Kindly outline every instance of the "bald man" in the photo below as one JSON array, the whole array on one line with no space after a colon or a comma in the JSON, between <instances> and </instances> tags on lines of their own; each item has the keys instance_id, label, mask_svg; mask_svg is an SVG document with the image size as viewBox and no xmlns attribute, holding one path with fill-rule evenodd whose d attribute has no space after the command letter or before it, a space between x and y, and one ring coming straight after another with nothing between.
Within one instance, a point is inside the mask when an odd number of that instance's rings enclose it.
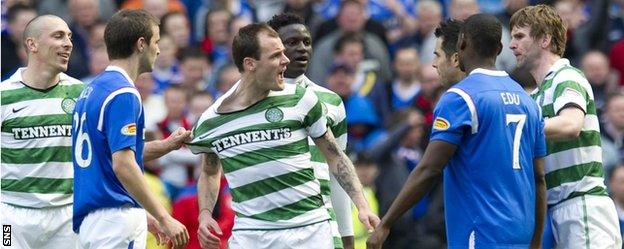
<instances>
[{"instance_id":1,"label":"bald man","mask_svg":"<svg viewBox=\"0 0 624 249\"><path fill-rule=\"evenodd\" d=\"M2 124L1 151L1 189L2 197L0 207L2 225L8 225L12 228L10 241L3 241L3 245L18 248L75 248L77 237L72 230L73 178L71 135L72 113L78 96L84 87L83 83L63 73L67 70L69 57L72 51L71 31L61 18L51 15L44 15L31 20L26 26L22 42L27 54L27 67L18 69L10 78L0 84L0 115Z\"/></svg>"}]
</instances>

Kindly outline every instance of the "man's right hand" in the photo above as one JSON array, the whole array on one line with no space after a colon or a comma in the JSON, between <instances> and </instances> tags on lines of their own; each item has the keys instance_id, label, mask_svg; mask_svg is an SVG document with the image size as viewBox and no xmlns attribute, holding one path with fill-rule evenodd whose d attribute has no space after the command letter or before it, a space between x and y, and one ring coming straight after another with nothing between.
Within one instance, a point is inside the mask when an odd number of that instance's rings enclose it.
<instances>
[{"instance_id":1,"label":"man's right hand","mask_svg":"<svg viewBox=\"0 0 624 249\"><path fill-rule=\"evenodd\" d=\"M160 226L165 234L167 235L172 243L174 248L180 248L187 244L189 240L189 235L187 230L185 226L170 216L169 216L160 222Z\"/></svg>"},{"instance_id":2,"label":"man's right hand","mask_svg":"<svg viewBox=\"0 0 624 249\"><path fill-rule=\"evenodd\" d=\"M219 235L222 235L222 232L217 222L213 219L210 211L206 210L202 210L198 218L199 220L198 235L201 247L204 249L218 249L220 246L220 240L217 236L212 233L213 232Z\"/></svg>"}]
</instances>

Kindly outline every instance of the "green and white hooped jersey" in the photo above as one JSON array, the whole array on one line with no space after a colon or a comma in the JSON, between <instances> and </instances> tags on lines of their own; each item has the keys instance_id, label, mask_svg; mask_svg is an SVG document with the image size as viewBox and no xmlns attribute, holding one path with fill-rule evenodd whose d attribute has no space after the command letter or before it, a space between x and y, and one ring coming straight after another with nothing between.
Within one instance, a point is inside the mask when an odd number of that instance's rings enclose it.
<instances>
[{"instance_id":1,"label":"green and white hooped jersey","mask_svg":"<svg viewBox=\"0 0 624 249\"><path fill-rule=\"evenodd\" d=\"M224 99L238 87L239 82L204 112L193 129L193 138L188 147L195 153L217 153L232 194L232 206L236 214L234 230L245 230L280 229L297 227L328 220L329 216L321 196L320 185L310 160L308 137L322 137L327 130L322 106L315 94L301 86L286 84L283 91L271 91L266 98L244 110L228 113L217 113L218 108Z\"/></svg>"},{"instance_id":2,"label":"green and white hooped jersey","mask_svg":"<svg viewBox=\"0 0 624 249\"><path fill-rule=\"evenodd\" d=\"M285 79L285 82L299 85L313 91L319 100L323 104L324 110L324 114L327 119L327 124L335 137L338 144L344 152L347 146L347 133L346 114L343 102L339 95L323 87L316 84L310 80L304 74L294 79ZM336 215L331 201L330 182L330 176L329 167L322 153L315 144L312 138L309 138L309 142L312 164L314 168L316 176L321 184L321 193L323 200L331 218L330 224L332 229L332 233L334 240L335 248L343 248L341 237L336 219Z\"/></svg>"},{"instance_id":3,"label":"green and white hooped jersey","mask_svg":"<svg viewBox=\"0 0 624 249\"><path fill-rule=\"evenodd\" d=\"M582 130L578 138L572 140L562 141L547 140L547 154L545 161L546 180L548 196L547 201L548 205L555 205L566 200L583 195L608 195L604 183L604 172L602 164L602 154L599 124L596 111L593 92L589 83L580 70L572 67L567 59L559 59L550 69L542 84L533 92L532 96L537 102L541 108L542 114L546 119L555 117L563 107L574 105L579 107L586 113Z\"/></svg>"},{"instance_id":4,"label":"green and white hooped jersey","mask_svg":"<svg viewBox=\"0 0 624 249\"><path fill-rule=\"evenodd\" d=\"M0 84L1 145L1 182L2 202L12 205L33 208L43 208L67 205L73 203L73 175L71 134L72 114L77 98L84 87L83 83L61 72L59 84L47 90L35 90L22 83L22 73L24 69L20 68L14 75Z\"/></svg>"}]
</instances>

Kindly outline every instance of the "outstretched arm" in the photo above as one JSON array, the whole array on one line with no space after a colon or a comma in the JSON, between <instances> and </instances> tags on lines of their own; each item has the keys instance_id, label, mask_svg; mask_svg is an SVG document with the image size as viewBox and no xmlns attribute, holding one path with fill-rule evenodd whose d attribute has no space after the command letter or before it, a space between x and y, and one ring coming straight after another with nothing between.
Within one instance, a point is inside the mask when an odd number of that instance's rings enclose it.
<instances>
[{"instance_id":1,"label":"outstretched arm","mask_svg":"<svg viewBox=\"0 0 624 249\"><path fill-rule=\"evenodd\" d=\"M443 168L455 152L457 146L451 143L439 140L434 140L428 146L421 161L412 173L411 173L404 186L384 217L382 219L380 225L376 228L374 233L370 236L367 242L367 248L380 248L389 233L390 228L395 221L418 201L429 192L442 175Z\"/></svg>"},{"instance_id":2,"label":"outstretched arm","mask_svg":"<svg viewBox=\"0 0 624 249\"><path fill-rule=\"evenodd\" d=\"M222 232L217 222L212 217L213 210L219 194L221 171L221 165L218 157L215 153L204 154L202 161L202 169L198 181L198 198L200 213L198 218L199 220L198 235L202 248L219 248L221 240L210 231L213 231L221 236Z\"/></svg>"},{"instance_id":3,"label":"outstretched arm","mask_svg":"<svg viewBox=\"0 0 624 249\"><path fill-rule=\"evenodd\" d=\"M546 191L547 191L545 179L544 164L544 158L537 158L533 160L534 164L534 176L536 183L535 223L534 231L531 243L531 248L541 248L544 225L546 214L547 208Z\"/></svg>"},{"instance_id":4,"label":"outstretched arm","mask_svg":"<svg viewBox=\"0 0 624 249\"><path fill-rule=\"evenodd\" d=\"M168 153L173 150L179 149L183 143L189 140L192 131L188 131L181 127L165 139L148 142L146 142L144 147L143 154L143 162L148 161L156 159Z\"/></svg>"},{"instance_id":5,"label":"outstretched arm","mask_svg":"<svg viewBox=\"0 0 624 249\"><path fill-rule=\"evenodd\" d=\"M331 131L327 131L323 136L314 139L314 142L324 155L327 161L330 171L348 195L349 195L359 212L358 218L370 231L379 223L379 218L374 214L372 212L362 192L362 186L355 172L355 169L352 163L336 142L334 137Z\"/></svg>"}]
</instances>

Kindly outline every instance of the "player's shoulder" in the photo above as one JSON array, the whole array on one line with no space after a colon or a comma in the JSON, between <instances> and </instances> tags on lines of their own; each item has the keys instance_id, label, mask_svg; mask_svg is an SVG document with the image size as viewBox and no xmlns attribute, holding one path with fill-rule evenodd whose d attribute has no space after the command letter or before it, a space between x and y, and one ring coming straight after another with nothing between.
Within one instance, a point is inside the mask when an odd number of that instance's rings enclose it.
<instances>
[{"instance_id":1,"label":"player's shoulder","mask_svg":"<svg viewBox=\"0 0 624 249\"><path fill-rule=\"evenodd\" d=\"M589 83L585 76L581 70L569 64L569 61L565 59L561 59L553 65L553 69L551 72L552 75L548 75L547 77L552 79L553 87L560 83L567 82L576 82L580 84L584 87L590 87Z\"/></svg>"},{"instance_id":2,"label":"player's shoulder","mask_svg":"<svg viewBox=\"0 0 624 249\"><path fill-rule=\"evenodd\" d=\"M64 73L60 73L59 78L60 76L60 80L59 84L68 86L73 85L83 86L86 84L80 80L68 75Z\"/></svg>"},{"instance_id":3,"label":"player's shoulder","mask_svg":"<svg viewBox=\"0 0 624 249\"><path fill-rule=\"evenodd\" d=\"M342 99L339 95L332 91L322 86L318 85L315 84L307 87L313 91L321 102L337 106L341 105L343 103Z\"/></svg>"},{"instance_id":4,"label":"player's shoulder","mask_svg":"<svg viewBox=\"0 0 624 249\"><path fill-rule=\"evenodd\" d=\"M21 78L22 71L26 68L20 68L16 70L16 72L7 79L6 79L0 83L0 91L5 91L17 89L24 87L24 86L21 82L22 80L22 76Z\"/></svg>"}]
</instances>

